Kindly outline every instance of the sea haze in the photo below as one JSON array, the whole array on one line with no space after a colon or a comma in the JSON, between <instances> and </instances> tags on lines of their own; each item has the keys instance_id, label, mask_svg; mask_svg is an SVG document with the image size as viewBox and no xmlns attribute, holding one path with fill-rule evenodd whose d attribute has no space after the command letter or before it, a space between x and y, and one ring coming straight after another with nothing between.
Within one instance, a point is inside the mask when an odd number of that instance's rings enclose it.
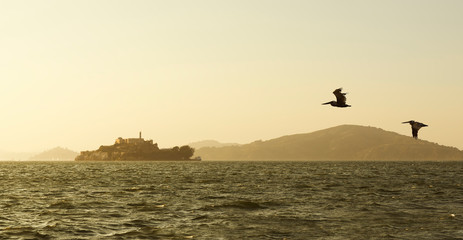
<instances>
[{"instance_id":1,"label":"sea haze","mask_svg":"<svg viewBox=\"0 0 463 240\"><path fill-rule=\"evenodd\" d=\"M457 239L463 238L463 162L272 162L0 162L0 169L0 205L2 212L0 219L0 235L5 238L20 239L214 239Z\"/></svg>"}]
</instances>

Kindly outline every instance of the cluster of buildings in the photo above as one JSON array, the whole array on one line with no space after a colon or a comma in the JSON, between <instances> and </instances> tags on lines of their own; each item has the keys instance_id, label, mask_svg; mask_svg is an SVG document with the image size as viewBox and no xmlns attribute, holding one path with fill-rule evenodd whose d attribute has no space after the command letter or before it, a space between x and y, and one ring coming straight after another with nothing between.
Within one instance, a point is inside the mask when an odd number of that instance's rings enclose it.
<instances>
[{"instance_id":1,"label":"cluster of buildings","mask_svg":"<svg viewBox=\"0 0 463 240\"><path fill-rule=\"evenodd\" d=\"M153 144L153 140L146 140L146 141L142 138L142 134L143 133L139 132L139 138L129 138L123 139L125 138L120 137L116 139L115 144Z\"/></svg>"}]
</instances>

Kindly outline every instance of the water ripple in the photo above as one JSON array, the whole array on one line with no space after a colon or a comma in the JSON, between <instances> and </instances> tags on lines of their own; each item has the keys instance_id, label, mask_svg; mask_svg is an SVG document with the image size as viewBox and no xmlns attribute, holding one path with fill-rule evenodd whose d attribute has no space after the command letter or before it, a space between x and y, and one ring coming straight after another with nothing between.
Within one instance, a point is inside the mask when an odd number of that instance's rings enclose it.
<instances>
[{"instance_id":1,"label":"water ripple","mask_svg":"<svg viewBox=\"0 0 463 240\"><path fill-rule=\"evenodd\" d=\"M463 163L458 162L243 162L10 162L1 162L0 167L0 180L3 190L0 194L0 237L10 239L462 239L463 211Z\"/></svg>"}]
</instances>

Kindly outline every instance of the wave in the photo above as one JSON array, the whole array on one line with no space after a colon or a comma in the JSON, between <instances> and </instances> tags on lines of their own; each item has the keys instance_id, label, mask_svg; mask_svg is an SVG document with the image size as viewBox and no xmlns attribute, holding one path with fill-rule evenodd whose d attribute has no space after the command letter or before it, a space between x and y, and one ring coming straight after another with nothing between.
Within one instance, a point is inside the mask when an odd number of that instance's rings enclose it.
<instances>
[{"instance_id":1,"label":"wave","mask_svg":"<svg viewBox=\"0 0 463 240\"><path fill-rule=\"evenodd\" d=\"M240 209L247 210L251 210L266 209L267 207L257 202L250 201L246 200L241 200L237 201L234 201L217 205L210 205L202 208L202 210L213 210L225 208Z\"/></svg>"},{"instance_id":2,"label":"wave","mask_svg":"<svg viewBox=\"0 0 463 240\"><path fill-rule=\"evenodd\" d=\"M76 207L73 203L72 201L66 200L58 200L58 201L51 203L48 207L48 208L53 209L74 209Z\"/></svg>"},{"instance_id":3,"label":"wave","mask_svg":"<svg viewBox=\"0 0 463 240\"><path fill-rule=\"evenodd\" d=\"M15 227L7 227L5 228L1 231L2 237L8 238L31 239L50 239L53 237L52 236L41 232L40 229L38 229L28 226L19 226Z\"/></svg>"}]
</instances>

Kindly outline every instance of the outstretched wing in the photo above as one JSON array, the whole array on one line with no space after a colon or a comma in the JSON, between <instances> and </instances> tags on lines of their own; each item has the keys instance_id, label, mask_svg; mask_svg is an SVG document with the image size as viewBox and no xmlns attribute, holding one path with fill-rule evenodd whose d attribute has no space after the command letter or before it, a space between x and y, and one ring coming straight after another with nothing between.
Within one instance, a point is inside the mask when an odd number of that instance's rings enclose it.
<instances>
[{"instance_id":1,"label":"outstretched wing","mask_svg":"<svg viewBox=\"0 0 463 240\"><path fill-rule=\"evenodd\" d=\"M419 123L420 125L420 127L426 127L429 126L423 123Z\"/></svg>"},{"instance_id":2,"label":"outstretched wing","mask_svg":"<svg viewBox=\"0 0 463 240\"><path fill-rule=\"evenodd\" d=\"M337 101L337 103L341 105L345 105L346 101L346 96L345 98L346 93L342 93L342 88L338 88L340 89L336 89L333 93L336 97Z\"/></svg>"},{"instance_id":3,"label":"outstretched wing","mask_svg":"<svg viewBox=\"0 0 463 240\"><path fill-rule=\"evenodd\" d=\"M412 125L412 128L417 130L417 132L420 128L428 126L428 125L418 122L414 122Z\"/></svg>"}]
</instances>

